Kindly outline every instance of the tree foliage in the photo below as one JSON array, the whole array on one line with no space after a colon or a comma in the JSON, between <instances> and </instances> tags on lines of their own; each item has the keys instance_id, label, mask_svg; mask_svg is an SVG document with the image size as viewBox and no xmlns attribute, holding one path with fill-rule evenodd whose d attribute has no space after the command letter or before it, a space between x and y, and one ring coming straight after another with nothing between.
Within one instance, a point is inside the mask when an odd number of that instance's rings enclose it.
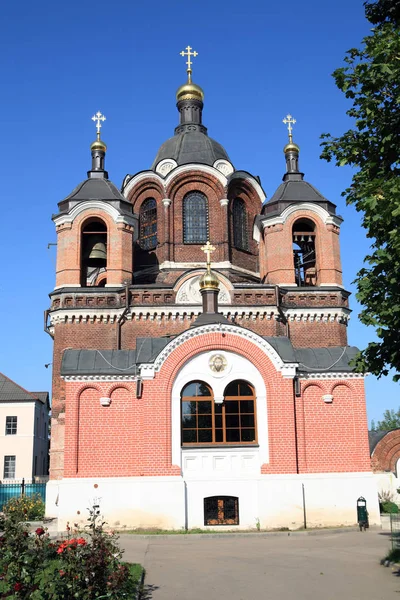
<instances>
[{"instance_id":1,"label":"tree foliage","mask_svg":"<svg viewBox=\"0 0 400 600\"><path fill-rule=\"evenodd\" d=\"M396 411L393 409L384 411L383 418L380 422L378 420L376 424L373 420L371 423L371 430L390 430L400 428L400 408Z\"/></svg>"},{"instance_id":2,"label":"tree foliage","mask_svg":"<svg viewBox=\"0 0 400 600\"><path fill-rule=\"evenodd\" d=\"M353 127L338 137L323 133L322 152L321 157L328 161L335 160L338 166L349 165L355 169L351 184L343 193L347 203L355 206L356 210L363 214L362 223L371 241L370 253L366 256L363 267L357 274L357 298L363 306L359 319L365 324L375 327L378 340L370 343L355 359L356 370L363 372L369 371L378 376L386 375L391 367L396 371L394 379L400 380L400 140L400 0L380 0L364 4L367 18L374 26L368 36L363 39L361 48L351 48L344 58L345 66L336 70L333 75L337 86L353 104L347 113L353 120Z\"/></svg>"}]
</instances>

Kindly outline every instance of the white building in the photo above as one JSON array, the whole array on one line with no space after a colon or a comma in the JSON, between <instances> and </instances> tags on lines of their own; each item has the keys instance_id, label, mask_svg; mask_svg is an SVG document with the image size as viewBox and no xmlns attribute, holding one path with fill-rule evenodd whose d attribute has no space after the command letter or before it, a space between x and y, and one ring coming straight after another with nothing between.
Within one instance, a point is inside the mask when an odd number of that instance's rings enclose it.
<instances>
[{"instance_id":1,"label":"white building","mask_svg":"<svg viewBox=\"0 0 400 600\"><path fill-rule=\"evenodd\" d=\"M24 479L33 481L36 477L45 478L48 473L49 420L49 413L50 409L48 392L29 392L8 378L0 372L0 482Z\"/></svg>"}]
</instances>

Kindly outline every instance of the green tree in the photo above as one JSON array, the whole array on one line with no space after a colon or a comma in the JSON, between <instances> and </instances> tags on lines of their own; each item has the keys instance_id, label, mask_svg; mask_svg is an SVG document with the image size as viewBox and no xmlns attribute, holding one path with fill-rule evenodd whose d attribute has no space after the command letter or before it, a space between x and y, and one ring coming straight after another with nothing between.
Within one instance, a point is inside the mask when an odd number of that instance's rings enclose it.
<instances>
[{"instance_id":1,"label":"green tree","mask_svg":"<svg viewBox=\"0 0 400 600\"><path fill-rule=\"evenodd\" d=\"M363 214L362 223L371 241L370 253L366 256L363 268L357 273L357 299L364 305L359 318L364 324L375 327L378 340L370 343L355 359L356 370L362 372L368 371L378 376L387 375L390 368L394 368L396 381L400 379L400 149L400 0L379 0L364 3L366 16L372 25L371 34L364 38L360 49L352 48L347 52L344 60L345 66L336 70L333 75L337 86L353 104L347 113L353 120L353 127L338 137L323 133L321 158L328 161L335 160L338 166L349 165L355 169L351 184L342 194L350 204Z\"/></svg>"},{"instance_id":2,"label":"green tree","mask_svg":"<svg viewBox=\"0 0 400 600\"><path fill-rule=\"evenodd\" d=\"M375 423L372 419L371 424L371 430L388 430L400 428L400 408L396 411L393 409L384 411L383 418L382 420Z\"/></svg>"}]
</instances>

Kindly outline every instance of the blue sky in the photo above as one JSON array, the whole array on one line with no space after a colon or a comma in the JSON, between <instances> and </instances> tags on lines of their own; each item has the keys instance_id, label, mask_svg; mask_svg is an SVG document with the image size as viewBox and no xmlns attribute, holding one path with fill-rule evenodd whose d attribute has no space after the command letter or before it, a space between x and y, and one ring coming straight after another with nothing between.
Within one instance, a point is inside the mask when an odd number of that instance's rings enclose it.
<instances>
[{"instance_id":1,"label":"blue sky","mask_svg":"<svg viewBox=\"0 0 400 600\"><path fill-rule=\"evenodd\" d=\"M49 306L48 294L54 286L55 250L46 245L56 240L51 215L57 211L57 202L67 195L85 176L90 164L90 144L96 136L91 116L99 109L107 116L102 135L108 146L107 167L111 178L119 187L124 176L150 167L159 145L172 134L178 119L175 103L175 91L185 80L185 63L178 53L189 44L199 52L193 71L193 78L205 91L204 122L212 136L225 146L234 165L260 176L268 198L281 181L285 166L282 150L287 134L281 119L290 111L297 120L293 137L301 148L301 167L307 179L338 205L338 213L344 217L341 236L344 283L349 290L369 246L358 215L352 207L346 207L340 193L350 182L351 172L319 160L321 132L341 133L352 124L345 114L348 104L335 86L330 73L342 64L345 50L358 45L369 30L361 0L328 2L313 0L274 2L264 0L187 2L182 0L143 2L131 0L56 3L51 1L3 0L0 10L0 249L1 253L0 308L2 327L0 350L0 370L30 390L50 389L50 370L43 367L52 360L52 341L43 331L43 310ZM366 378L368 417L378 419L386 408L398 408L400 387L389 378ZM357 319L359 309L353 295L351 305L354 311L349 326L349 343L363 347L373 338L373 331L362 326Z\"/></svg>"}]
</instances>

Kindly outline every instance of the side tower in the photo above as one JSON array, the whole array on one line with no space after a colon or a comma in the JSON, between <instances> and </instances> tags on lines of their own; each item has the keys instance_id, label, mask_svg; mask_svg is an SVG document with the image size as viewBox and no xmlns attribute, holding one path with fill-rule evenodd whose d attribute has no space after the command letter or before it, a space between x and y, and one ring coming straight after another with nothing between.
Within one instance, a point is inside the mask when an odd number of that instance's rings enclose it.
<instances>
[{"instance_id":1,"label":"side tower","mask_svg":"<svg viewBox=\"0 0 400 600\"><path fill-rule=\"evenodd\" d=\"M286 168L282 183L269 201L263 205L260 221L260 274L263 282L277 286L288 333L294 346L331 346L347 344L347 322L350 313L348 303L349 293L343 290L339 235L342 218L336 214L336 206L328 200L313 186L304 180L304 175L299 168L299 146L292 141L292 125L296 122L290 114L282 121L289 126L289 141L284 148Z\"/></svg>"}]
</instances>

